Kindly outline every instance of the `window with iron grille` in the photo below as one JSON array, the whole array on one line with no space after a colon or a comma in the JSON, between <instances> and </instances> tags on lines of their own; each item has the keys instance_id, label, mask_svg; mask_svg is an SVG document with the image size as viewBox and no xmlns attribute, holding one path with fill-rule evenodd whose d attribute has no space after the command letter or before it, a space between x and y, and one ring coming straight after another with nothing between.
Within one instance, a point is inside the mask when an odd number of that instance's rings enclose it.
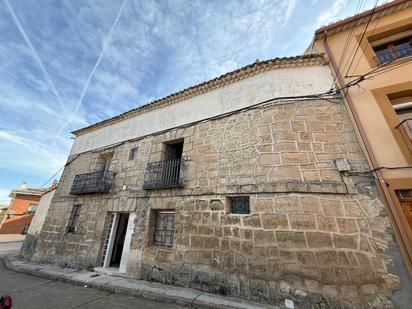
<instances>
[{"instance_id":1,"label":"window with iron grille","mask_svg":"<svg viewBox=\"0 0 412 309\"><path fill-rule=\"evenodd\" d=\"M398 30L394 29L389 32L377 34L369 38L368 38L370 42L375 53L377 59L381 64L390 62L399 58L410 56L412 55L412 24L406 27L402 27L402 31L400 28Z\"/></svg>"},{"instance_id":2,"label":"window with iron grille","mask_svg":"<svg viewBox=\"0 0 412 309\"><path fill-rule=\"evenodd\" d=\"M249 214L250 212L250 204L249 197L231 197L229 198L230 204L230 209L231 213L236 214Z\"/></svg>"},{"instance_id":3,"label":"window with iron grille","mask_svg":"<svg viewBox=\"0 0 412 309\"><path fill-rule=\"evenodd\" d=\"M157 246L171 247L173 243L174 231L174 212L156 212L156 222L154 240L154 245Z\"/></svg>"},{"instance_id":4,"label":"window with iron grille","mask_svg":"<svg viewBox=\"0 0 412 309\"><path fill-rule=\"evenodd\" d=\"M373 48L381 64L382 63L390 62L396 59L412 55L412 37L385 44Z\"/></svg>"},{"instance_id":5,"label":"window with iron grille","mask_svg":"<svg viewBox=\"0 0 412 309\"><path fill-rule=\"evenodd\" d=\"M74 205L72 210L68 226L68 233L75 233L78 224L80 213L81 206L79 205Z\"/></svg>"}]
</instances>

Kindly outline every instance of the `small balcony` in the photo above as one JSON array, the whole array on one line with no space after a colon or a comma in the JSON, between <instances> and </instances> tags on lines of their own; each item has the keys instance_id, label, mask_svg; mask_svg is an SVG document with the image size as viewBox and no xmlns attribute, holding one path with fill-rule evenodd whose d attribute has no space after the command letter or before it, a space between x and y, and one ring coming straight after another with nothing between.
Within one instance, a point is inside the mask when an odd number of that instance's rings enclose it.
<instances>
[{"instance_id":1,"label":"small balcony","mask_svg":"<svg viewBox=\"0 0 412 309\"><path fill-rule=\"evenodd\" d=\"M74 195L78 195L96 193L106 193L110 191L113 181L115 173L108 171L100 171L98 172L88 173L76 175L73 182L70 192L70 194Z\"/></svg>"},{"instance_id":2,"label":"small balcony","mask_svg":"<svg viewBox=\"0 0 412 309\"><path fill-rule=\"evenodd\" d=\"M183 177L181 177L181 158L176 159L162 161L148 163L147 165L143 187L146 190L162 188L183 187Z\"/></svg>"}]
</instances>

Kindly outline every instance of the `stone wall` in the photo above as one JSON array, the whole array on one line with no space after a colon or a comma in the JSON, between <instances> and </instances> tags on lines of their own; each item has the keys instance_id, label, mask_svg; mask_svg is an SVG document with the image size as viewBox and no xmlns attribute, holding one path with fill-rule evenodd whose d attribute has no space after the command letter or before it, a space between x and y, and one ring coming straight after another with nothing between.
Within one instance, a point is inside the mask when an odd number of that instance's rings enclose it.
<instances>
[{"instance_id":1,"label":"stone wall","mask_svg":"<svg viewBox=\"0 0 412 309\"><path fill-rule=\"evenodd\" d=\"M377 303L390 307L391 290L398 287L398 277L388 272L388 265L392 263L392 255L387 249L394 242L385 207L379 199L373 179L367 174L340 174L332 161L339 158L347 158L353 171L366 171L368 167L343 104L340 100L323 100L319 99L277 103L241 112L114 146L108 149L70 156L43 227L33 259L84 268L99 265L109 212L136 212L136 218L127 271L128 276L184 286L266 302L276 302L286 297L294 299L302 309L309 303L316 304L317 308L373 306ZM142 190L145 169L148 162L162 160L164 152L164 142L184 139L182 174L185 180L185 188ZM111 169L117 173L111 193L77 196L68 195L74 175L99 170L104 154L113 154ZM175 210L175 234L172 248L153 247L151 227L156 210ZM230 214L227 198L232 196L250 196L251 214ZM66 233L72 205L82 205L78 232L74 234ZM137 161L128 161L130 149L138 147Z\"/></svg>"}]
</instances>

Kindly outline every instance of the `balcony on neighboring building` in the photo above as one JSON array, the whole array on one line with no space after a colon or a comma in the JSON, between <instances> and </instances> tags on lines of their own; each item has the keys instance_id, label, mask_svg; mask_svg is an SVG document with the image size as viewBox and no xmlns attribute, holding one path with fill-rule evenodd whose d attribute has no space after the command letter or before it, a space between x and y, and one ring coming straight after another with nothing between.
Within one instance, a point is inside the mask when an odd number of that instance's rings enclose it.
<instances>
[{"instance_id":1,"label":"balcony on neighboring building","mask_svg":"<svg viewBox=\"0 0 412 309\"><path fill-rule=\"evenodd\" d=\"M87 194L96 193L105 193L109 192L112 186L113 181L115 173L106 170L97 172L81 174L75 176L70 192L70 194L75 195Z\"/></svg>"},{"instance_id":2,"label":"balcony on neighboring building","mask_svg":"<svg viewBox=\"0 0 412 309\"><path fill-rule=\"evenodd\" d=\"M183 182L183 178L181 176L181 158L176 158L178 159L174 159L148 163L147 165L143 187L145 190L163 188L182 187L184 186Z\"/></svg>"}]
</instances>

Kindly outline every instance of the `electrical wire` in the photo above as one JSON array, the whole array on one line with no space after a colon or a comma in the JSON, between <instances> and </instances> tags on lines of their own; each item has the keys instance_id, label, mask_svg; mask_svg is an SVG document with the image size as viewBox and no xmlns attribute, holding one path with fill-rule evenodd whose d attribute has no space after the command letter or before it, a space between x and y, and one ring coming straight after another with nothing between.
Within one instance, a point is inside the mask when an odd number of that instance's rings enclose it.
<instances>
[{"instance_id":1,"label":"electrical wire","mask_svg":"<svg viewBox=\"0 0 412 309\"><path fill-rule=\"evenodd\" d=\"M71 161L69 161L63 166L55 173L40 186L40 188L42 188L46 185L54 178L66 167L72 163L75 159L81 155L82 154L80 154L76 155Z\"/></svg>"},{"instance_id":2,"label":"electrical wire","mask_svg":"<svg viewBox=\"0 0 412 309\"><path fill-rule=\"evenodd\" d=\"M140 140L147 137L161 134L170 130L189 127L202 122L215 120L227 117L236 113L248 110L252 110L274 104L283 104L292 103L298 101L316 99L321 99L338 104L338 103L342 102L343 98L338 99L336 95L343 93L343 97L346 97L349 88L354 86L365 80L370 74L377 74L376 71L382 67L379 67L359 76L342 87L340 88L333 88L328 91L321 93L309 95L278 97L259 102L246 107L208 118L203 119L193 122L159 131L136 138L129 139L119 142L103 146L92 150L88 150L77 154L71 161L69 161L47 180L41 187L43 187L57 175L61 172L62 169L68 166L81 155L88 152L97 152L105 149L109 149L123 144L129 142Z\"/></svg>"},{"instance_id":3,"label":"electrical wire","mask_svg":"<svg viewBox=\"0 0 412 309\"><path fill-rule=\"evenodd\" d=\"M346 67L347 67L354 52L354 49L352 49L350 53L349 52L348 57L344 64L342 68L342 71L345 71ZM362 5L359 11L359 13L364 10L366 4L366 0ZM354 26L359 21L355 19L354 22ZM354 28L352 32L354 36L354 32L355 34ZM356 39L355 42L356 44Z\"/></svg>"},{"instance_id":4,"label":"electrical wire","mask_svg":"<svg viewBox=\"0 0 412 309\"><path fill-rule=\"evenodd\" d=\"M383 13L380 13L378 17L374 27L369 37L373 36L378 25L383 15ZM355 66L352 71L352 72L356 72L356 70L362 58L363 57L359 57ZM361 48L362 52L364 53L365 50L368 45L368 40L365 40L365 43L363 48ZM383 5L387 4L388 2L387 0Z\"/></svg>"},{"instance_id":5,"label":"electrical wire","mask_svg":"<svg viewBox=\"0 0 412 309\"><path fill-rule=\"evenodd\" d=\"M350 43L352 40L352 36L354 32L355 26L358 20L354 19L349 33L346 39L339 62L338 67L342 67L341 66L346 56ZM358 3L354 16L355 16L360 12L360 8L362 7L361 3L363 3L363 0L359 0Z\"/></svg>"},{"instance_id":6,"label":"electrical wire","mask_svg":"<svg viewBox=\"0 0 412 309\"><path fill-rule=\"evenodd\" d=\"M354 32L355 27L357 20L355 19L352 24L350 31L345 41L344 47L343 47L341 56L339 60L339 64L338 67L342 67L341 66L346 56L350 43L352 40L352 36ZM366 4L362 1L364 0L358 0L358 3L354 15L356 15L360 12L361 8ZM334 85L338 84L335 76L333 74L333 79L332 83L331 88L332 89ZM363 2L363 6L362 5Z\"/></svg>"},{"instance_id":7,"label":"electrical wire","mask_svg":"<svg viewBox=\"0 0 412 309\"><path fill-rule=\"evenodd\" d=\"M383 169L394 170L401 169L405 169L412 168L412 165L408 165L404 166L392 166L394 167L384 166L377 167L375 168L370 170L350 171L345 171L344 173L349 175L364 174L371 174L375 172Z\"/></svg>"},{"instance_id":8,"label":"electrical wire","mask_svg":"<svg viewBox=\"0 0 412 309\"><path fill-rule=\"evenodd\" d=\"M373 8L371 14L370 12L369 18L364 28L361 36L355 51L354 55L346 72L345 77L347 76L350 69L356 57L356 55L364 38L366 32L372 18L374 14L375 10L377 6L378 0L375 0L375 4Z\"/></svg>"}]
</instances>

